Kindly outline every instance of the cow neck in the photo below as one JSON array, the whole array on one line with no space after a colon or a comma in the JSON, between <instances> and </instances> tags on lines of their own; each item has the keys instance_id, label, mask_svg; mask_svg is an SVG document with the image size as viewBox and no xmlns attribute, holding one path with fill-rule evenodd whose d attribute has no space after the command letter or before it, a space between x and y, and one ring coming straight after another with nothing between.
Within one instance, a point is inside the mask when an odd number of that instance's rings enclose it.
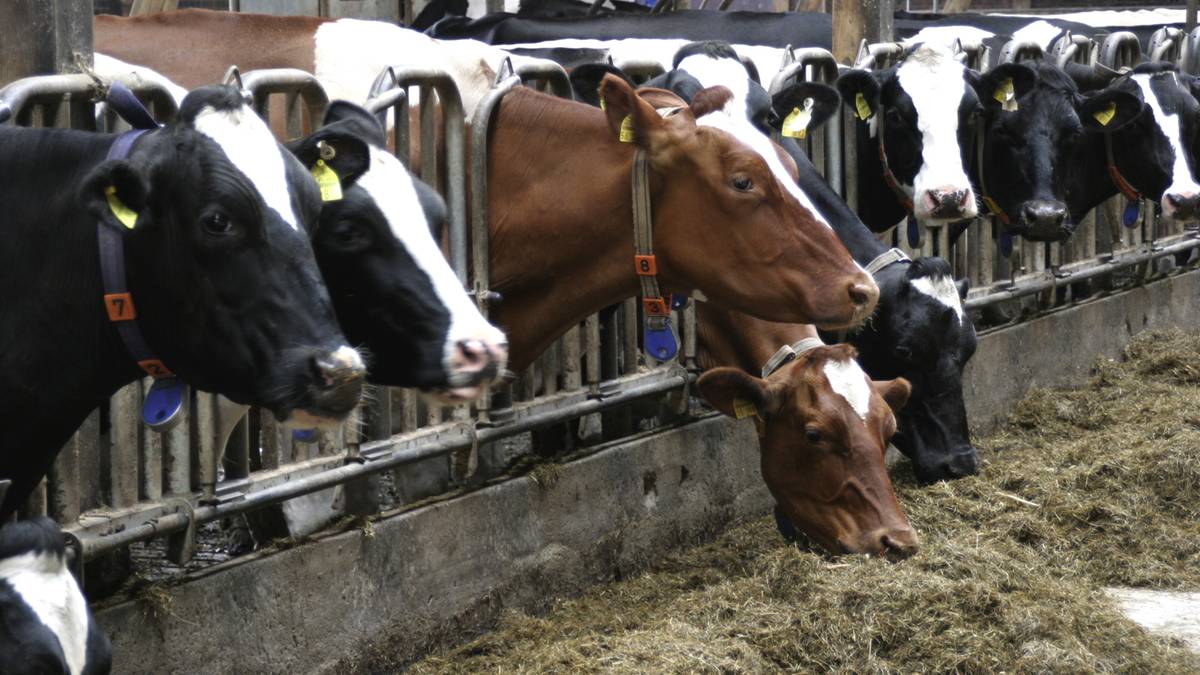
<instances>
[{"instance_id":1,"label":"cow neck","mask_svg":"<svg viewBox=\"0 0 1200 675\"><path fill-rule=\"evenodd\" d=\"M601 110L518 88L503 98L489 142L489 227L491 234L491 287L505 298L492 314L509 336L511 367L519 372L564 332L591 313L638 294L639 282L629 263L634 250L631 181L634 145L616 142ZM650 196L661 193L662 176L651 170Z\"/></svg>"},{"instance_id":2,"label":"cow neck","mask_svg":"<svg viewBox=\"0 0 1200 675\"><path fill-rule=\"evenodd\" d=\"M982 202L989 212L1007 226L1011 224L1010 218L993 198L989 196L986 183L984 154L985 142L985 121L981 115L975 135L976 140L974 145L975 149L976 171L978 179L978 193Z\"/></svg>"},{"instance_id":3,"label":"cow neck","mask_svg":"<svg viewBox=\"0 0 1200 675\"><path fill-rule=\"evenodd\" d=\"M1078 222L1082 217L1108 199L1118 194L1122 194L1113 178L1109 165L1110 140L1093 139L1085 144L1072 156L1072 165L1085 168L1087 170L1069 172L1071 179L1067 187L1067 202L1072 218Z\"/></svg>"},{"instance_id":4,"label":"cow neck","mask_svg":"<svg viewBox=\"0 0 1200 675\"><path fill-rule=\"evenodd\" d=\"M886 115L885 106L881 103L876 113L877 120L878 152L884 181L894 194L898 202L910 215L914 209L914 204L911 197L905 192L902 186L890 168L885 147L885 123Z\"/></svg>"},{"instance_id":5,"label":"cow neck","mask_svg":"<svg viewBox=\"0 0 1200 675\"><path fill-rule=\"evenodd\" d=\"M764 321L740 312L715 307L705 302L698 302L697 310L698 364L705 370L722 366L735 367L758 376L767 364L785 347L790 348L800 342L809 339L820 340L816 328L808 324L779 323Z\"/></svg>"}]
</instances>

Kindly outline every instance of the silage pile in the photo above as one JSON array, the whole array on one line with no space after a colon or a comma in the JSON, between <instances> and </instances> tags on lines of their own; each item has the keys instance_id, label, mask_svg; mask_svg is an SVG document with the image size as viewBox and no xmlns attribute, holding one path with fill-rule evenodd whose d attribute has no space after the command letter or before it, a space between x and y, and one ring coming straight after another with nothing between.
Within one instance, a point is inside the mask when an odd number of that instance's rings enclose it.
<instances>
[{"instance_id":1,"label":"silage pile","mask_svg":"<svg viewBox=\"0 0 1200 675\"><path fill-rule=\"evenodd\" d=\"M858 557L829 558L806 546L784 546L768 518L731 530L714 542L673 556L643 575L599 589L579 599L558 602L544 618L510 613L493 634L415 665L416 672L624 671L629 672L760 672L777 670L879 672L1198 672L1200 660L1176 644L1150 636L1120 616L1101 588L1108 585L1200 588L1200 337L1174 332L1143 335L1126 349L1126 360L1101 362L1090 385L1075 391L1035 391L1016 408L1007 427L980 442L986 463L982 476L918 489L903 470L895 477L900 497L924 541L917 557L895 564Z\"/></svg>"}]
</instances>

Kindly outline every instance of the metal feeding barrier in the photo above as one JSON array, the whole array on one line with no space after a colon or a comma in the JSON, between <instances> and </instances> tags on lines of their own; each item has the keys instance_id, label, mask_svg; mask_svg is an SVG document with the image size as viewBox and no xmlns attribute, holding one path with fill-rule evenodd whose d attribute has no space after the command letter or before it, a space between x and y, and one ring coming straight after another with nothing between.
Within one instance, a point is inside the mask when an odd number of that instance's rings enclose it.
<instances>
[{"instance_id":1,"label":"metal feeding barrier","mask_svg":"<svg viewBox=\"0 0 1200 675\"><path fill-rule=\"evenodd\" d=\"M179 565L193 557L198 526L223 518L273 508L298 497L320 493L348 515L369 515L498 475L522 455L549 443L565 429L577 443L616 439L687 413L687 395L671 397L668 405L632 405L651 397L686 391L694 375L677 362L655 366L638 350L639 306L633 299L590 317L563 337L525 375L475 406L442 407L406 390L373 387L368 403L337 431L305 439L280 426L269 413L253 409L243 417L243 408L208 393L192 392L179 425L164 433L141 426L138 412L148 383L136 383L122 389L88 419L57 459L49 478L23 511L24 515L48 513L60 521L84 561L143 541L167 537L166 558ZM452 266L485 312L498 297L490 290L487 203L487 133L476 133L467 148L461 98L451 76L436 68L390 67L377 78L366 108L393 121L391 137L397 155L407 166L412 155L410 124L418 126L422 151L418 174L446 196L449 217L448 240ZM231 67L225 80L241 88L254 109L286 139L314 130L329 101L312 74L287 69L241 72ZM96 128L97 82L88 76L55 76L19 81L0 91L0 108L18 123ZM501 68L501 82L480 102L472 127L486 130L506 93L523 84L569 97L569 82L561 67L532 64L514 70L507 61ZM695 368L695 314L688 310L675 328L681 332L680 362ZM176 111L168 92L153 87L135 90L163 122ZM250 518L250 526L257 539L294 535L275 518ZM390 474L397 500L390 505L375 499L378 475ZM472 201L471 221L465 205L469 163ZM435 152L440 131L444 153Z\"/></svg>"}]
</instances>

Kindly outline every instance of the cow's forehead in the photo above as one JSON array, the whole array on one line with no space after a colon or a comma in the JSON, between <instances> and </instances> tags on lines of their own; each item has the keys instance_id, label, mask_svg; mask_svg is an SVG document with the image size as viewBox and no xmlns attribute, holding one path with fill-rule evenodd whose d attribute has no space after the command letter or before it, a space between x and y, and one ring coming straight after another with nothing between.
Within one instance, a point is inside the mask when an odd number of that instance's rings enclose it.
<instances>
[{"instance_id":1,"label":"cow's forehead","mask_svg":"<svg viewBox=\"0 0 1200 675\"><path fill-rule=\"evenodd\" d=\"M263 120L247 105L235 109L217 108L205 106L197 113L192 123L195 130L215 142L234 166L252 183L267 206L275 211L294 230L299 231L299 223L293 208L283 152Z\"/></svg>"},{"instance_id":2,"label":"cow's forehead","mask_svg":"<svg viewBox=\"0 0 1200 675\"><path fill-rule=\"evenodd\" d=\"M896 80L902 90L911 98L919 116L923 113L928 114L936 108L956 110L966 93L965 66L957 61L949 51L939 45L920 45L897 67Z\"/></svg>"},{"instance_id":3,"label":"cow's forehead","mask_svg":"<svg viewBox=\"0 0 1200 675\"><path fill-rule=\"evenodd\" d=\"M871 388L866 374L854 359L847 358L843 359L829 359L823 364L822 371L833 392L843 398L851 407L861 420L865 421L869 413L871 400Z\"/></svg>"}]
</instances>

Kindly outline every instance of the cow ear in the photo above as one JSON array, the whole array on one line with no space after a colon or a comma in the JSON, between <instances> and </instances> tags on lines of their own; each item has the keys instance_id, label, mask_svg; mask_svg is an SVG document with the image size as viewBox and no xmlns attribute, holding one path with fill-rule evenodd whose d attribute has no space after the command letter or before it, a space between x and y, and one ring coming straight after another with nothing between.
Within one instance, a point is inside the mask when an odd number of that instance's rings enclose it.
<instances>
[{"instance_id":1,"label":"cow ear","mask_svg":"<svg viewBox=\"0 0 1200 675\"><path fill-rule=\"evenodd\" d=\"M732 91L723 86L714 86L699 90L690 100L690 108L695 118L699 118L712 112L720 110L733 98Z\"/></svg>"},{"instance_id":2,"label":"cow ear","mask_svg":"<svg viewBox=\"0 0 1200 675\"><path fill-rule=\"evenodd\" d=\"M778 412L782 403L782 394L780 386L755 377L737 368L721 367L708 370L702 374L697 382L698 389L702 397L723 414L740 419L756 415L764 418L769 415Z\"/></svg>"},{"instance_id":3,"label":"cow ear","mask_svg":"<svg viewBox=\"0 0 1200 675\"><path fill-rule=\"evenodd\" d=\"M144 212L149 202L150 184L140 169L126 160L108 160L93 169L82 182L79 195L80 201L92 216L123 232L143 227L149 224L149 219Z\"/></svg>"},{"instance_id":4,"label":"cow ear","mask_svg":"<svg viewBox=\"0 0 1200 675\"><path fill-rule=\"evenodd\" d=\"M352 131L358 136L369 143L382 148L387 146L386 132L379 119L364 108L351 102L343 100L338 100L331 103L326 112L323 122L323 128L340 122Z\"/></svg>"},{"instance_id":5,"label":"cow ear","mask_svg":"<svg viewBox=\"0 0 1200 675\"><path fill-rule=\"evenodd\" d=\"M349 187L370 167L370 152L367 142L358 136L354 121L344 120L326 126L307 137L288 144L288 148L312 173L321 187L323 201L335 201L340 198L340 190L332 191L328 181L336 181L341 189Z\"/></svg>"},{"instance_id":6,"label":"cow ear","mask_svg":"<svg viewBox=\"0 0 1200 675\"><path fill-rule=\"evenodd\" d=\"M911 394L911 384L905 378L897 378L892 380L872 381L872 385L875 390L885 401L894 413L901 411L907 403Z\"/></svg>"},{"instance_id":7,"label":"cow ear","mask_svg":"<svg viewBox=\"0 0 1200 675\"><path fill-rule=\"evenodd\" d=\"M956 281L955 284L958 294L961 300L965 300L968 294L970 287L970 283L968 278L964 277Z\"/></svg>"},{"instance_id":8,"label":"cow ear","mask_svg":"<svg viewBox=\"0 0 1200 675\"><path fill-rule=\"evenodd\" d=\"M1037 82L1037 73L1031 68L1023 64L1015 63L1006 63L993 68L972 81L978 97L983 104L986 111L993 113L1000 110L1013 111L1018 109L1017 102L1034 88Z\"/></svg>"},{"instance_id":9,"label":"cow ear","mask_svg":"<svg viewBox=\"0 0 1200 675\"><path fill-rule=\"evenodd\" d=\"M861 69L853 69L845 72L838 79L836 83L837 91L846 105L860 120L865 121L875 114L879 104L880 85L874 72Z\"/></svg>"},{"instance_id":10,"label":"cow ear","mask_svg":"<svg viewBox=\"0 0 1200 675\"><path fill-rule=\"evenodd\" d=\"M655 87L671 91L685 101L691 103L695 97L704 87L695 77L685 71L673 70L646 81L643 86L648 87Z\"/></svg>"},{"instance_id":11,"label":"cow ear","mask_svg":"<svg viewBox=\"0 0 1200 675\"><path fill-rule=\"evenodd\" d=\"M1084 97L1077 105L1077 112L1080 120L1088 131L1112 132L1118 130L1138 117L1142 112L1144 104L1140 97L1129 92L1110 88Z\"/></svg>"},{"instance_id":12,"label":"cow ear","mask_svg":"<svg viewBox=\"0 0 1200 675\"><path fill-rule=\"evenodd\" d=\"M577 100L595 107L600 105L599 87L602 79L606 74L611 74L625 80L631 87L635 85L631 78L622 70L613 65L605 63L589 63L577 66L572 69L569 78Z\"/></svg>"},{"instance_id":13,"label":"cow ear","mask_svg":"<svg viewBox=\"0 0 1200 675\"><path fill-rule=\"evenodd\" d=\"M617 140L624 143L631 143L648 150L652 150L655 143L666 130L666 122L658 114L653 106L637 94L633 87L624 80L614 74L604 74L599 87L601 107L604 111L610 129Z\"/></svg>"},{"instance_id":14,"label":"cow ear","mask_svg":"<svg viewBox=\"0 0 1200 675\"><path fill-rule=\"evenodd\" d=\"M811 131L822 126L838 109L840 98L837 91L828 85L812 82L799 82L789 86L772 96L773 126L785 136L803 139Z\"/></svg>"}]
</instances>

